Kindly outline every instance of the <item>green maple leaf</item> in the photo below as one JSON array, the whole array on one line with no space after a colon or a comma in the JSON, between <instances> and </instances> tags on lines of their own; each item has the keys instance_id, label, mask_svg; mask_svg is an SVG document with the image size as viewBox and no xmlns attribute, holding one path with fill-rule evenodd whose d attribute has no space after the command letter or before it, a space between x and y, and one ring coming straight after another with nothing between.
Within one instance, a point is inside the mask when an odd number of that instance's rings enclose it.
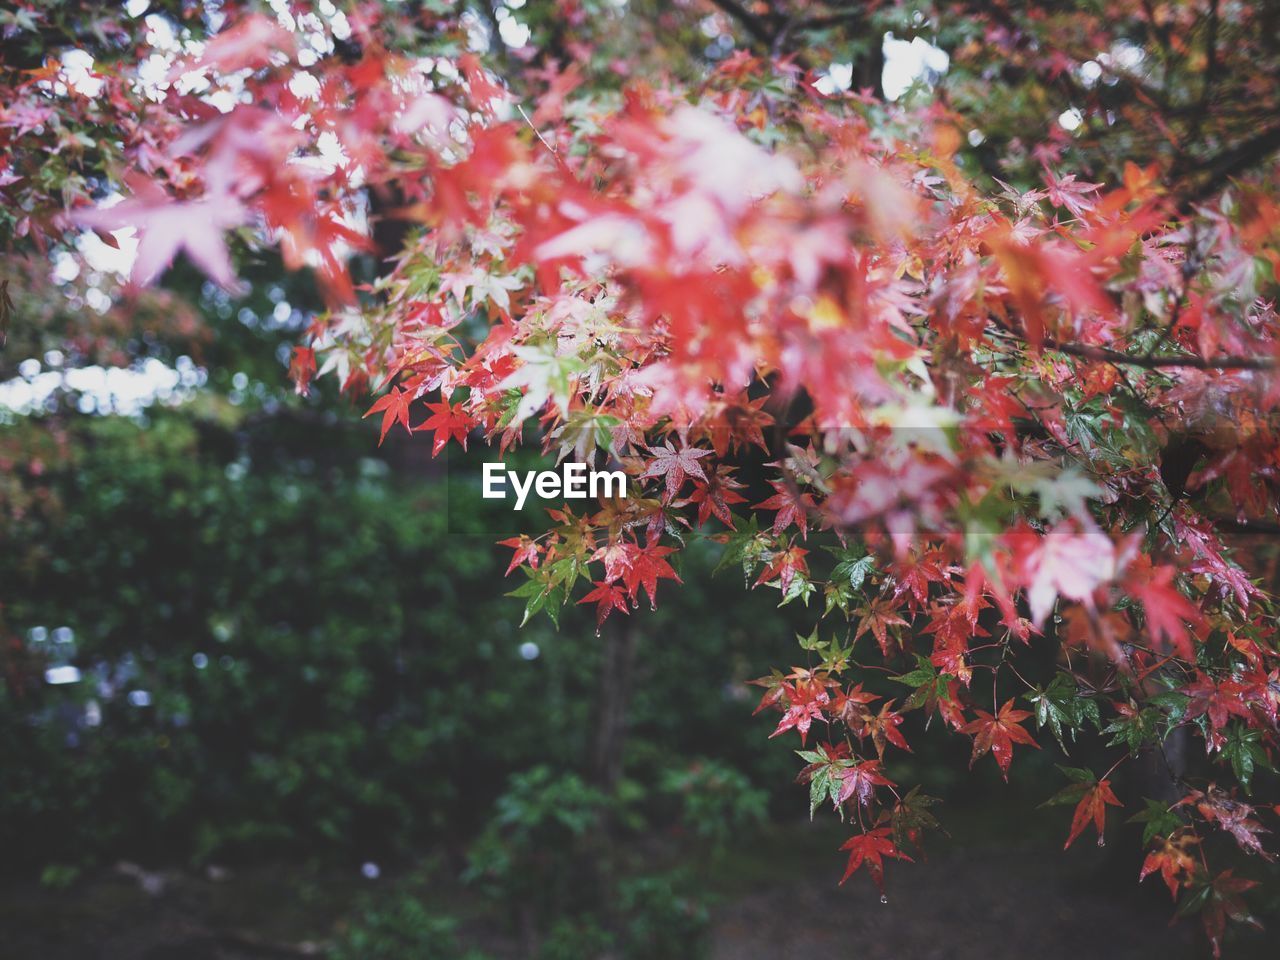
<instances>
[{"instance_id":1,"label":"green maple leaf","mask_svg":"<svg viewBox=\"0 0 1280 960\"><path fill-rule=\"evenodd\" d=\"M1037 731L1047 726L1065 753L1064 728L1073 741L1088 720L1097 728L1101 723L1099 707L1095 700L1081 692L1074 680L1067 673L1059 673L1047 687L1036 686L1022 697L1034 706Z\"/></svg>"},{"instance_id":2,"label":"green maple leaf","mask_svg":"<svg viewBox=\"0 0 1280 960\"><path fill-rule=\"evenodd\" d=\"M1144 797L1145 809L1129 818L1128 823L1144 823L1142 842L1144 846L1157 836L1167 836L1184 824L1183 820L1169 808L1167 803Z\"/></svg>"}]
</instances>

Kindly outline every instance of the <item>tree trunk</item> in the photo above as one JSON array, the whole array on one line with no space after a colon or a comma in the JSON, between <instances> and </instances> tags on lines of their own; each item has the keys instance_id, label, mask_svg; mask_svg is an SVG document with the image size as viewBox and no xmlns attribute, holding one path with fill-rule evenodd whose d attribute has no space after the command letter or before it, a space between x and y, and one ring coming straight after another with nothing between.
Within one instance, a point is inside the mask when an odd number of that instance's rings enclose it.
<instances>
[{"instance_id":1,"label":"tree trunk","mask_svg":"<svg viewBox=\"0 0 1280 960\"><path fill-rule=\"evenodd\" d=\"M637 638L635 629L629 618L603 633L605 647L601 666L597 725L592 761L592 778L607 798L599 820L599 830L593 844L596 884L601 920L616 944L620 944L624 928L623 918L617 912L616 882L617 872L615 840L617 827L613 803L622 774L633 666ZM611 960L616 954L611 949L603 955L602 960Z\"/></svg>"},{"instance_id":2,"label":"tree trunk","mask_svg":"<svg viewBox=\"0 0 1280 960\"><path fill-rule=\"evenodd\" d=\"M627 716L631 690L631 677L634 663L636 642L635 629L629 619L621 622L613 629L604 631L605 650L601 670L597 725L592 764L593 779L606 794L612 796L623 772L623 754L627 729Z\"/></svg>"}]
</instances>

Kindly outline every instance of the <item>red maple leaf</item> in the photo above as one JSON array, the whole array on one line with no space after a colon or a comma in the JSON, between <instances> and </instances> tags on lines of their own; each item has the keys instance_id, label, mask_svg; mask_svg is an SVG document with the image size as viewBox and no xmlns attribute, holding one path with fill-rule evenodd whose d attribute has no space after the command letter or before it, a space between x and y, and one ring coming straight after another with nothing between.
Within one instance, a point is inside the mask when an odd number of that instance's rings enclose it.
<instances>
[{"instance_id":1,"label":"red maple leaf","mask_svg":"<svg viewBox=\"0 0 1280 960\"><path fill-rule=\"evenodd\" d=\"M1139 878L1140 882L1158 869L1172 896L1176 899L1179 886L1188 881L1195 871L1197 863L1189 848L1201 841L1187 829L1180 829L1166 838L1157 838L1155 848L1149 852L1143 863Z\"/></svg>"},{"instance_id":2,"label":"red maple leaf","mask_svg":"<svg viewBox=\"0 0 1280 960\"><path fill-rule=\"evenodd\" d=\"M783 675L776 671L768 677L762 677L747 682L751 685L764 687L765 691L758 705L753 711L752 716L756 716L765 709L776 706L780 709L785 709L784 698L787 692L788 686L786 680Z\"/></svg>"},{"instance_id":3,"label":"red maple leaf","mask_svg":"<svg viewBox=\"0 0 1280 960\"><path fill-rule=\"evenodd\" d=\"M698 505L698 525L703 526L712 514L731 529L736 529L730 508L731 504L745 503L747 499L735 491L743 489L743 485L732 477L730 468L724 465L718 465L705 482L695 481L694 490L685 502Z\"/></svg>"},{"instance_id":4,"label":"red maple leaf","mask_svg":"<svg viewBox=\"0 0 1280 960\"><path fill-rule=\"evenodd\" d=\"M383 413L379 443L381 445L390 429L397 422L401 423L407 431L412 432L409 422L409 407L414 398L411 392L393 386L387 394L377 400L364 415L365 419L377 412Z\"/></svg>"},{"instance_id":5,"label":"red maple leaf","mask_svg":"<svg viewBox=\"0 0 1280 960\"><path fill-rule=\"evenodd\" d=\"M464 410L461 403L451 406L446 400L436 403L427 403L426 406L433 415L413 429L434 431L432 457L437 456L447 445L451 438L457 440L466 451L468 432L476 423L473 417Z\"/></svg>"},{"instance_id":6,"label":"red maple leaf","mask_svg":"<svg viewBox=\"0 0 1280 960\"><path fill-rule=\"evenodd\" d=\"M1206 883L1208 896L1201 916L1202 924L1211 946L1215 960L1221 956L1221 945L1228 918L1261 929L1261 924L1251 915L1241 894L1257 886L1257 881L1234 876L1233 870L1228 868Z\"/></svg>"},{"instance_id":7,"label":"red maple leaf","mask_svg":"<svg viewBox=\"0 0 1280 960\"><path fill-rule=\"evenodd\" d=\"M1075 532L1069 524L1062 524L1042 536L1017 532L1009 538L1023 555L1023 575L1033 622L1038 628L1043 625L1059 595L1090 604L1094 589L1113 576L1115 568L1115 549L1110 537L1099 531Z\"/></svg>"},{"instance_id":8,"label":"red maple leaf","mask_svg":"<svg viewBox=\"0 0 1280 960\"><path fill-rule=\"evenodd\" d=\"M890 655L897 642L892 642L887 632L890 626L908 626L907 621L899 616L890 600L874 600L864 611L855 634L855 640L870 630L879 645L882 652L886 657Z\"/></svg>"},{"instance_id":9,"label":"red maple leaf","mask_svg":"<svg viewBox=\"0 0 1280 960\"><path fill-rule=\"evenodd\" d=\"M640 479L662 477L665 485L664 499L669 500L678 492L687 477L693 477L706 482L708 478L698 460L711 454L710 450L686 446L676 449L668 442L659 447L647 447L654 456L644 473L640 474Z\"/></svg>"},{"instance_id":10,"label":"red maple leaf","mask_svg":"<svg viewBox=\"0 0 1280 960\"><path fill-rule=\"evenodd\" d=\"M289 377L295 385L295 392L301 396L308 396L310 388L310 382L317 370L314 349L295 345L291 359L289 370Z\"/></svg>"},{"instance_id":11,"label":"red maple leaf","mask_svg":"<svg viewBox=\"0 0 1280 960\"><path fill-rule=\"evenodd\" d=\"M981 710L975 710L976 718L963 726L960 731L975 736L970 766L982 756L989 752L994 756L1006 781L1012 758L1014 742L1040 749L1031 735L1020 723L1032 716L1030 712L1013 708L1014 700L1010 699L1001 707L996 716Z\"/></svg>"},{"instance_id":12,"label":"red maple leaf","mask_svg":"<svg viewBox=\"0 0 1280 960\"><path fill-rule=\"evenodd\" d=\"M787 549L779 551L771 557L766 567L756 582L756 586L777 579L782 593L786 594L796 575L807 575L809 571L805 557L808 551L795 545Z\"/></svg>"},{"instance_id":13,"label":"red maple leaf","mask_svg":"<svg viewBox=\"0 0 1280 960\"><path fill-rule=\"evenodd\" d=\"M716 413L706 428L715 453L723 458L731 451L746 445L754 445L767 453L768 447L762 430L774 423L774 418L762 409L769 397L762 397L752 400L741 397L735 402L716 407Z\"/></svg>"},{"instance_id":14,"label":"red maple leaf","mask_svg":"<svg viewBox=\"0 0 1280 960\"><path fill-rule=\"evenodd\" d=\"M782 690L788 704L782 718L770 738L776 737L793 728L798 730L801 736L802 744L806 742L809 729L813 721L823 719L823 710L829 702L829 695L820 683L808 681L794 684L784 684Z\"/></svg>"},{"instance_id":15,"label":"red maple leaf","mask_svg":"<svg viewBox=\"0 0 1280 960\"><path fill-rule=\"evenodd\" d=\"M1254 807L1237 799L1211 783L1205 792L1193 790L1179 802L1178 806L1194 803L1201 815L1209 822L1215 822L1235 839L1239 847L1247 853L1256 854L1269 861L1275 859L1263 846L1258 834L1269 832L1253 817Z\"/></svg>"},{"instance_id":16,"label":"red maple leaf","mask_svg":"<svg viewBox=\"0 0 1280 960\"><path fill-rule=\"evenodd\" d=\"M226 289L235 289L237 285L235 274L223 240L223 231L247 222L248 212L238 201L229 196L186 201L173 200L156 182L133 176L128 182L133 191L131 197L113 206L77 211L73 217L76 223L107 232L129 227L137 228L139 241L129 281L135 285L147 285L156 280L180 251L184 251L194 264L208 276Z\"/></svg>"},{"instance_id":17,"label":"red maple leaf","mask_svg":"<svg viewBox=\"0 0 1280 960\"><path fill-rule=\"evenodd\" d=\"M648 594L652 609L656 604L657 581L664 578L682 582L665 557L674 552L673 548L652 544L644 549L634 545L629 557L629 561L620 573L630 598L634 601L642 587Z\"/></svg>"},{"instance_id":18,"label":"red maple leaf","mask_svg":"<svg viewBox=\"0 0 1280 960\"><path fill-rule=\"evenodd\" d=\"M566 96L581 85L583 81L581 66L575 62L562 71L546 71L547 86L538 99L537 108L530 121L534 127L541 127L545 124L554 124L562 118Z\"/></svg>"},{"instance_id":19,"label":"red maple leaf","mask_svg":"<svg viewBox=\"0 0 1280 960\"><path fill-rule=\"evenodd\" d=\"M868 807L874 798L876 786L891 786L895 785L880 771L881 763L877 760L870 760L845 768L840 772L841 784L835 800L837 806L852 798L861 806Z\"/></svg>"},{"instance_id":20,"label":"red maple leaf","mask_svg":"<svg viewBox=\"0 0 1280 960\"><path fill-rule=\"evenodd\" d=\"M1068 848L1092 820L1097 833L1099 847L1104 845L1105 810L1107 805L1121 806L1120 801L1115 797L1108 779L1104 779L1088 787L1075 808L1069 834L1063 849Z\"/></svg>"},{"instance_id":21,"label":"red maple leaf","mask_svg":"<svg viewBox=\"0 0 1280 960\"><path fill-rule=\"evenodd\" d=\"M864 725L871 716L865 705L879 699L879 695L863 691L861 682L846 692L837 687L832 697L831 710L832 718L838 720L848 726L854 734L860 737L864 735Z\"/></svg>"},{"instance_id":22,"label":"red maple leaf","mask_svg":"<svg viewBox=\"0 0 1280 960\"><path fill-rule=\"evenodd\" d=\"M467 53L458 58L458 64L466 80L472 102L483 114L492 115L494 108L492 103L508 100L510 95L501 84L493 81L475 54Z\"/></svg>"},{"instance_id":23,"label":"red maple leaf","mask_svg":"<svg viewBox=\"0 0 1280 960\"><path fill-rule=\"evenodd\" d=\"M1091 198L1100 191L1100 185L1078 181L1075 175L1071 174L1058 178L1049 167L1045 166L1044 170L1047 187L1047 197L1052 204L1066 208L1073 217L1079 217L1094 207L1094 202Z\"/></svg>"},{"instance_id":24,"label":"red maple leaf","mask_svg":"<svg viewBox=\"0 0 1280 960\"><path fill-rule=\"evenodd\" d=\"M499 541L498 545L514 548L514 555L504 575L508 575L519 566L526 563L533 569L537 568L540 558L540 548L536 541L526 535L520 536Z\"/></svg>"},{"instance_id":25,"label":"red maple leaf","mask_svg":"<svg viewBox=\"0 0 1280 960\"><path fill-rule=\"evenodd\" d=\"M254 69L269 63L275 50L290 53L295 49L295 37L273 18L257 13L246 16L233 26L223 29L207 42L193 62L176 64L170 74L170 80L175 80L184 73L211 66L220 73L229 74L245 69Z\"/></svg>"},{"instance_id":26,"label":"red maple leaf","mask_svg":"<svg viewBox=\"0 0 1280 960\"><path fill-rule=\"evenodd\" d=\"M841 846L840 850L850 852L845 871L840 881L841 885L865 863L874 882L883 895L884 890L883 869L883 858L888 857L909 861L913 859L899 850L892 838L890 827L880 827L852 837Z\"/></svg>"},{"instance_id":27,"label":"red maple leaf","mask_svg":"<svg viewBox=\"0 0 1280 960\"><path fill-rule=\"evenodd\" d=\"M762 502L753 505L752 509L777 511L771 531L778 536L794 523L800 528L802 538L807 538L808 512L816 507L811 494L802 493L797 496L783 482L771 481L775 494Z\"/></svg>"},{"instance_id":28,"label":"red maple leaf","mask_svg":"<svg viewBox=\"0 0 1280 960\"><path fill-rule=\"evenodd\" d=\"M1172 566L1164 565L1152 570L1145 581L1131 575L1126 581L1126 585L1133 595L1142 602L1148 631L1155 646L1160 649L1169 649L1185 660L1195 661L1195 652L1186 623L1198 628L1203 625L1204 619L1199 609L1177 590L1173 583L1175 572ZM1134 563L1134 571L1141 569L1142 563Z\"/></svg>"},{"instance_id":29,"label":"red maple leaf","mask_svg":"<svg viewBox=\"0 0 1280 960\"><path fill-rule=\"evenodd\" d=\"M868 713L861 735L870 735L879 758L883 759L886 744L891 744L909 752L913 751L899 729L903 719L902 715L892 709L894 701L890 701L883 705L879 713L873 716Z\"/></svg>"},{"instance_id":30,"label":"red maple leaf","mask_svg":"<svg viewBox=\"0 0 1280 960\"><path fill-rule=\"evenodd\" d=\"M1193 682L1184 687L1182 691L1190 697L1184 718L1193 720L1201 716L1207 716L1210 727L1208 746L1210 751L1220 748L1226 741L1222 733L1232 715L1247 719L1251 716L1249 709L1245 704L1246 685L1233 678L1218 681L1205 673L1199 673Z\"/></svg>"},{"instance_id":31,"label":"red maple leaf","mask_svg":"<svg viewBox=\"0 0 1280 960\"><path fill-rule=\"evenodd\" d=\"M1251 703L1275 726L1280 712L1280 668L1274 669L1268 673L1260 667L1240 675L1240 682L1243 688L1242 696ZM1229 634L1228 641L1239 648L1240 641ZM1261 648L1254 642L1251 647L1261 656Z\"/></svg>"},{"instance_id":32,"label":"red maple leaf","mask_svg":"<svg viewBox=\"0 0 1280 960\"><path fill-rule=\"evenodd\" d=\"M629 615L627 599L627 593L624 587L604 581L594 582L595 588L582 597L577 603L582 604L594 602L598 605L596 611L597 627L599 628L614 609Z\"/></svg>"},{"instance_id":33,"label":"red maple leaf","mask_svg":"<svg viewBox=\"0 0 1280 960\"><path fill-rule=\"evenodd\" d=\"M948 574L946 570L929 556L918 557L913 554L909 559L891 565L888 572L897 582L892 598L895 602L906 595L914 601L913 611L923 606L927 600L930 583L945 583Z\"/></svg>"},{"instance_id":34,"label":"red maple leaf","mask_svg":"<svg viewBox=\"0 0 1280 960\"><path fill-rule=\"evenodd\" d=\"M329 295L345 303L354 302L354 292L344 258L344 249L366 250L371 246L370 239L345 224L340 210L332 208L319 211L311 204L290 203L291 195L297 192L292 185L286 183L273 185L259 200L259 205L270 223L280 229L281 250L286 262L295 268L311 263Z\"/></svg>"}]
</instances>

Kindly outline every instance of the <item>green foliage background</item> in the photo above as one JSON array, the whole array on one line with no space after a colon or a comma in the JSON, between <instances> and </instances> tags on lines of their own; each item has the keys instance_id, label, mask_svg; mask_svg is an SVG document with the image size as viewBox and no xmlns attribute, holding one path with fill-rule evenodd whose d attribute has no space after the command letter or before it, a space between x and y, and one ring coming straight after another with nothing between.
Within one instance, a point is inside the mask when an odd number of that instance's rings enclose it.
<instances>
[{"instance_id":1,"label":"green foliage background","mask_svg":"<svg viewBox=\"0 0 1280 960\"><path fill-rule=\"evenodd\" d=\"M445 514L442 482L403 475L375 457L352 458L353 468L325 467L304 456L259 466L233 451L237 440L183 411L156 410L145 425L120 418L82 418L68 428L78 455L39 478L59 507L26 520L27 549L4 551L0 575L10 588L4 618L22 645L21 678L0 690L0 763L7 785L0 797L0 837L10 865L99 860L125 854L202 862L270 853L370 859L397 858L475 829L509 777L539 763L586 774L601 644L584 615L555 632L547 623L517 629L520 604L504 597L503 552L486 537L457 531L457 509ZM704 568L659 614L640 613L641 650L627 774L651 784L704 751L761 779L786 782L761 768L750 693L739 684L780 643L756 632L760 612L730 576L713 582ZM65 662L80 666L82 682L52 687L39 681L45 667ZM525 662L518 649L536 643L538 659ZM134 690L150 694L148 707L129 702ZM53 639L59 627L71 629L70 643Z\"/></svg>"}]
</instances>

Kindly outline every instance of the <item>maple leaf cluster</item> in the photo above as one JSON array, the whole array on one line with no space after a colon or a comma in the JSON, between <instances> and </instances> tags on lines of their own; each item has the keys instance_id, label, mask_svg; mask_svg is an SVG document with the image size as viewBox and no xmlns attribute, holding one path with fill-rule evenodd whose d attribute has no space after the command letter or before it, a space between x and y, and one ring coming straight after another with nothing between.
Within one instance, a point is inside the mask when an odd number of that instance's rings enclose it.
<instances>
[{"instance_id":1,"label":"maple leaf cluster","mask_svg":"<svg viewBox=\"0 0 1280 960\"><path fill-rule=\"evenodd\" d=\"M1198 854L1209 836L1226 835L1244 852L1268 857L1258 806L1241 798L1280 748L1280 669L1274 605L1230 535L1280 521L1278 276L1280 220L1275 177L1251 177L1189 205L1164 187L1161 167L1128 163L1114 183L1091 183L1041 155L1040 188L984 187L962 166L961 118L942 106L885 108L859 96L824 95L801 65L737 53L696 87L632 80L615 90L583 86L579 70L543 70L532 117L493 71L471 53L427 65L384 45L374 22L362 23L358 52L312 65L313 97L294 92L294 35L253 16L221 32L188 69L248 73L249 95L216 116L199 96L171 92L164 126L126 128L127 198L111 207L78 206L67 221L107 233L132 226L141 237L133 281L152 282L181 250L216 283L236 284L226 231L247 231L278 245L288 266L315 268L332 306L312 322L291 366L298 386L331 373L391 431L432 433L432 455L473 441L503 452L520 443L627 471L634 494L583 510L553 509L545 533L508 540L526 617L591 603L599 626L679 581L676 557L694 539L716 540L750 585L812 609L831 639L801 638L809 664L764 678L761 708L782 714L773 735L799 735L813 807L829 802L854 825L845 878L863 867L882 886L886 859L910 860L935 821L919 791L900 792L886 771L895 751L910 751L903 718L918 712L971 739L974 764L989 755L1005 778L1019 752L1091 733L1107 738L1117 762L1102 776L1074 767L1059 802L1075 802L1068 846L1091 825L1104 836L1115 768L1184 729L1200 739L1214 777L1194 786L1179 777L1182 800L1147 810L1151 851L1143 868L1200 911L1216 946L1227 917L1243 917L1246 880L1211 870ZM370 284L354 284L348 261L372 243L358 216L368 195L399 198L386 216L409 224L403 246ZM1024 679L1019 659L1042 637L1061 650L1053 676ZM860 660L872 658L904 688L901 703L864 690ZM339 157L320 155L324 136L342 144Z\"/></svg>"}]
</instances>

